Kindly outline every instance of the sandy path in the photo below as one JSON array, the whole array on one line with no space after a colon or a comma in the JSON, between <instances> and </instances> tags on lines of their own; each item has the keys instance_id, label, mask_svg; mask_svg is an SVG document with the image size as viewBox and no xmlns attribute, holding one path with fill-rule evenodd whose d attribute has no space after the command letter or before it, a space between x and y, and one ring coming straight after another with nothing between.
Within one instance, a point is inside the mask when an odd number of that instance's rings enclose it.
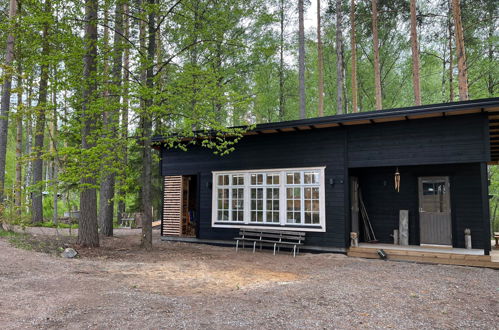
<instances>
[{"instance_id":1,"label":"sandy path","mask_svg":"<svg viewBox=\"0 0 499 330\"><path fill-rule=\"evenodd\" d=\"M83 258L69 260L11 247L5 239L0 239L0 328L92 328L99 329L120 328L141 329L174 328L264 328L268 329L293 328L429 328L455 328L494 329L499 323L499 271L488 269L364 260L329 254L305 254L296 258L283 254L275 257L266 252L253 254L245 251L235 255L234 249L182 243L159 243L153 252L147 253L137 249L138 238L105 240L103 249L82 252Z\"/></svg>"}]
</instances>

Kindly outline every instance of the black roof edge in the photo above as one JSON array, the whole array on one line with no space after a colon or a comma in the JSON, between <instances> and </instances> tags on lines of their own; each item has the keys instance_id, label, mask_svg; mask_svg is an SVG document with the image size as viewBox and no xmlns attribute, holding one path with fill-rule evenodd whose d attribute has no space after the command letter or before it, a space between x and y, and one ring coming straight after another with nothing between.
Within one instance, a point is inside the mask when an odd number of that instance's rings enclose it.
<instances>
[{"instance_id":1,"label":"black roof edge","mask_svg":"<svg viewBox=\"0 0 499 330\"><path fill-rule=\"evenodd\" d=\"M455 102L434 104L396 108L381 110L375 110L353 113L312 118L277 122L257 124L251 131L257 131L274 129L276 130L289 127L310 126L321 124L340 124L347 121L366 120L370 121L375 119L393 117L399 117L428 114L442 112L447 112L477 108L482 108L486 107L499 106L499 96L493 98L489 98ZM151 142L161 142L165 138L162 136L154 136ZM248 126L234 126L233 129L244 129ZM204 134L208 133L204 131L199 133Z\"/></svg>"}]
</instances>

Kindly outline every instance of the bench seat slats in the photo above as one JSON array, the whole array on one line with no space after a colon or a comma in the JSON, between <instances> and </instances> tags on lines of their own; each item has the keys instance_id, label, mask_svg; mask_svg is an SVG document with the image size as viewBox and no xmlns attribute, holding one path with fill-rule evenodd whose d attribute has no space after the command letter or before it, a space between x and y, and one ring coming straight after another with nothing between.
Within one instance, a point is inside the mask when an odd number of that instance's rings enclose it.
<instances>
[{"instance_id":1,"label":"bench seat slats","mask_svg":"<svg viewBox=\"0 0 499 330\"><path fill-rule=\"evenodd\" d=\"M263 245L270 245L274 247L274 255L276 251L276 247L283 246L289 247L293 247L293 256L295 256L298 247L304 245L305 236L305 232L298 232L279 230L265 230L245 229L241 229L239 232L240 237L235 237L236 243L236 251L237 253L238 246L239 241L246 242L253 242L253 252L255 252L256 244Z\"/></svg>"}]
</instances>

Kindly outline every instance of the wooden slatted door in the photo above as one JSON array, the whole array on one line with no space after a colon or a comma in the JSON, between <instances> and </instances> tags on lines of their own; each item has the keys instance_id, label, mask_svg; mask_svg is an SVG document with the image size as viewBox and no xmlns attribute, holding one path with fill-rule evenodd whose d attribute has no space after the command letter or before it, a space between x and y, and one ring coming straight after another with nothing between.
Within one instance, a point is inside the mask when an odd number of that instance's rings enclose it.
<instances>
[{"instance_id":1,"label":"wooden slatted door","mask_svg":"<svg viewBox=\"0 0 499 330\"><path fill-rule=\"evenodd\" d=\"M164 179L163 220L162 227L162 235L173 236L181 236L182 232L182 202L183 176L166 176Z\"/></svg>"}]
</instances>

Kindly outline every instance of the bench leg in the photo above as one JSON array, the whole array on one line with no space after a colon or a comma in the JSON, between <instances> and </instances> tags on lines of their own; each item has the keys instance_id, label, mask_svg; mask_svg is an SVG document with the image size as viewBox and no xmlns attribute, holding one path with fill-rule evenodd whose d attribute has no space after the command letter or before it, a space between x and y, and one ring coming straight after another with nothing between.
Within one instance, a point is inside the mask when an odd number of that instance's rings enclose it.
<instances>
[{"instance_id":1,"label":"bench leg","mask_svg":"<svg viewBox=\"0 0 499 330\"><path fill-rule=\"evenodd\" d=\"M293 250L293 257L296 257L296 245L294 245Z\"/></svg>"},{"instance_id":2,"label":"bench leg","mask_svg":"<svg viewBox=\"0 0 499 330\"><path fill-rule=\"evenodd\" d=\"M238 251L238 246L239 240L237 240L236 243L236 254Z\"/></svg>"},{"instance_id":3,"label":"bench leg","mask_svg":"<svg viewBox=\"0 0 499 330\"><path fill-rule=\"evenodd\" d=\"M256 240L253 245L253 253L255 253L256 245Z\"/></svg>"},{"instance_id":4,"label":"bench leg","mask_svg":"<svg viewBox=\"0 0 499 330\"><path fill-rule=\"evenodd\" d=\"M273 255L277 254L276 253L276 242L274 245L274 248Z\"/></svg>"}]
</instances>

